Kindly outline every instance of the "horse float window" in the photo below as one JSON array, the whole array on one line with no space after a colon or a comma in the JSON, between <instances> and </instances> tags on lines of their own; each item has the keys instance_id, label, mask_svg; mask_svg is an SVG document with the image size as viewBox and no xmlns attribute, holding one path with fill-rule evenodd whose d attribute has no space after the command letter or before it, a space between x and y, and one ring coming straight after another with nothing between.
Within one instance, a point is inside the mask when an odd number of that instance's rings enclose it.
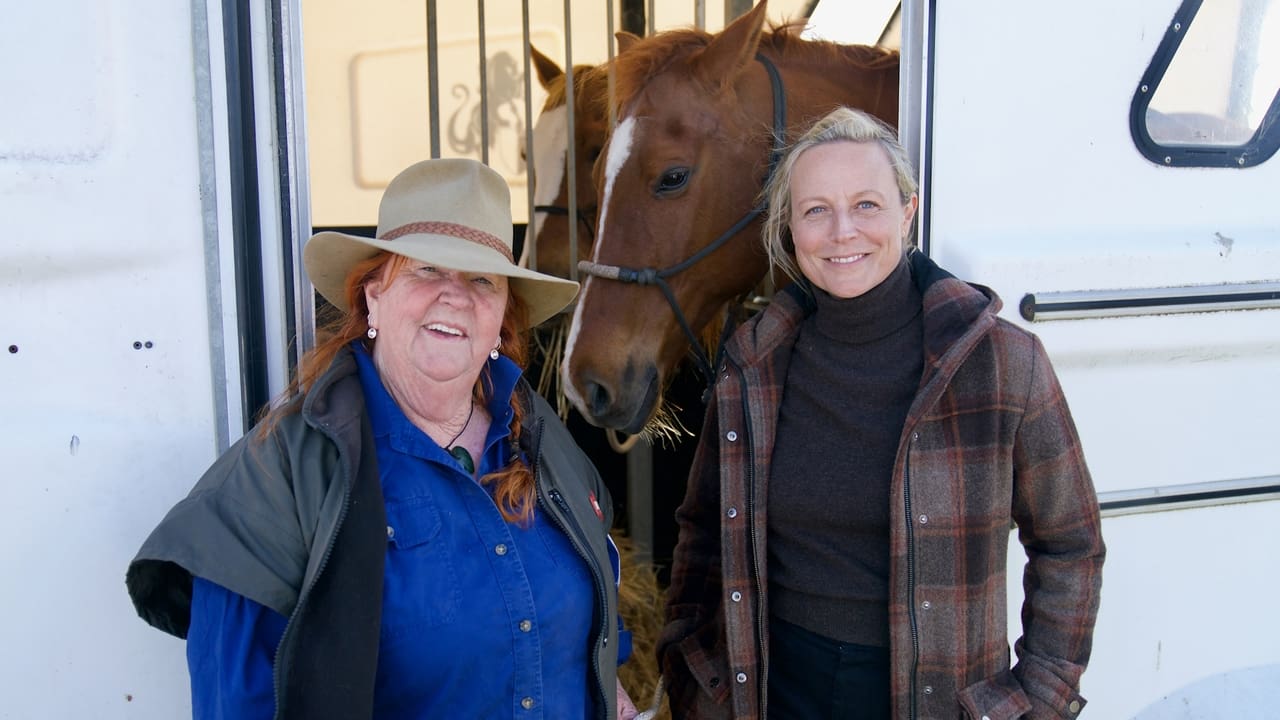
<instances>
[{"instance_id":1,"label":"horse float window","mask_svg":"<svg viewBox=\"0 0 1280 720\"><path fill-rule=\"evenodd\" d=\"M1192 167L1247 167L1266 161L1280 146L1280 0L1183 0L1136 91L1131 109L1131 133L1142 155L1161 165Z\"/></svg>"}]
</instances>

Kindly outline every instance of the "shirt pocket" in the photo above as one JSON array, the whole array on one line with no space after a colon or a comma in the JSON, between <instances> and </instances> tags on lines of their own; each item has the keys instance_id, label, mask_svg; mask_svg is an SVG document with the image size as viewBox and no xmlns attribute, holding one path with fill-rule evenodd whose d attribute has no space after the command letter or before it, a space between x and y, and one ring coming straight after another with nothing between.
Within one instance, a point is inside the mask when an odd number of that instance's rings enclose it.
<instances>
[{"instance_id":1,"label":"shirt pocket","mask_svg":"<svg viewBox=\"0 0 1280 720\"><path fill-rule=\"evenodd\" d=\"M388 541L383 597L382 634L383 641L394 641L412 636L422 629L452 623L456 615L460 594L447 534L443 530L440 513L430 497L417 497L387 503Z\"/></svg>"}]
</instances>

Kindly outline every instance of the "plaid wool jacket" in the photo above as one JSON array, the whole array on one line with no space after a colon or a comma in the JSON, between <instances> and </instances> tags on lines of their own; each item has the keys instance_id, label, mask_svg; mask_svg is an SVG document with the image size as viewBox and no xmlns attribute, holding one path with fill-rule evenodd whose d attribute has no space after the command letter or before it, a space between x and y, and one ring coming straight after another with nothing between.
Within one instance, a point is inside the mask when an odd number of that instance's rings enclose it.
<instances>
[{"instance_id":1,"label":"plaid wool jacket","mask_svg":"<svg viewBox=\"0 0 1280 720\"><path fill-rule=\"evenodd\" d=\"M912 275L924 298L924 373L902 431L891 482L890 595L891 689L894 719L942 719L1075 718L1085 701L1077 690L1090 653L1104 558L1097 499L1065 398L1042 345L1034 335L996 317L1001 301L988 289L958 281L919 252L911 252ZM659 657L675 718L763 718L767 715L767 490L778 410L792 344L812 304L797 282L735 333L718 374L683 503L676 514L679 528ZM1018 663L1010 668L1006 579L1010 528L1014 523L1027 558L1023 579L1022 635L1015 643Z\"/></svg>"}]
</instances>

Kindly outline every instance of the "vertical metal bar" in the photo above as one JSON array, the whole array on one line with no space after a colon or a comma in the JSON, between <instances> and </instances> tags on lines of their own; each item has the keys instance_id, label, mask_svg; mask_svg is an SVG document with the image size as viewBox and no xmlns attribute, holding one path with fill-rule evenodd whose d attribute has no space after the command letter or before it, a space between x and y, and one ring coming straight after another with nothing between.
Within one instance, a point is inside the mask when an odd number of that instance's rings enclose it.
<instances>
[{"instance_id":1,"label":"vertical metal bar","mask_svg":"<svg viewBox=\"0 0 1280 720\"><path fill-rule=\"evenodd\" d=\"M695 0L694 6L695 8L695 27L700 30L705 30L706 24L706 0Z\"/></svg>"},{"instance_id":2,"label":"vertical metal bar","mask_svg":"<svg viewBox=\"0 0 1280 720\"><path fill-rule=\"evenodd\" d=\"M439 124L440 120L437 27L437 0L426 0L427 53L428 59L428 87L430 138L430 158L441 158L441 146Z\"/></svg>"},{"instance_id":3,"label":"vertical metal bar","mask_svg":"<svg viewBox=\"0 0 1280 720\"><path fill-rule=\"evenodd\" d=\"M613 2L609 0L606 4L607 43L608 67L607 83L608 113L608 126L611 132L616 125L615 84L615 77L613 63L616 53L616 48L614 6Z\"/></svg>"},{"instance_id":4,"label":"vertical metal bar","mask_svg":"<svg viewBox=\"0 0 1280 720\"><path fill-rule=\"evenodd\" d=\"M566 154L568 191L567 220L569 232L569 279L577 281L578 233L578 209L577 196L575 84L572 51L571 0L564 0L563 6L565 41L565 69L567 121L567 149Z\"/></svg>"},{"instance_id":5,"label":"vertical metal bar","mask_svg":"<svg viewBox=\"0 0 1280 720\"><path fill-rule=\"evenodd\" d=\"M532 70L529 9L529 0L522 0L523 73L525 117L525 156L527 207L527 216L524 253L529 269L537 269L536 243L531 233L535 202L534 194L535 172L532 155L533 151L533 117L531 77Z\"/></svg>"},{"instance_id":6,"label":"vertical metal bar","mask_svg":"<svg viewBox=\"0 0 1280 720\"><path fill-rule=\"evenodd\" d=\"M751 10L753 6L753 0L725 0L724 7L724 25L727 27L733 20Z\"/></svg>"},{"instance_id":7,"label":"vertical metal bar","mask_svg":"<svg viewBox=\"0 0 1280 720\"><path fill-rule=\"evenodd\" d=\"M478 23L480 91L481 133L481 159L484 164L489 165L489 103L488 98L485 0L477 0Z\"/></svg>"},{"instance_id":8,"label":"vertical metal bar","mask_svg":"<svg viewBox=\"0 0 1280 720\"><path fill-rule=\"evenodd\" d=\"M626 502L628 535L634 543L636 560L640 562L651 561L654 544L653 464L652 445L646 440L640 439L626 455L627 478L627 497Z\"/></svg>"},{"instance_id":9,"label":"vertical metal bar","mask_svg":"<svg viewBox=\"0 0 1280 720\"><path fill-rule=\"evenodd\" d=\"M655 0L647 0L646 19L646 36L650 36L654 34L655 30Z\"/></svg>"}]
</instances>

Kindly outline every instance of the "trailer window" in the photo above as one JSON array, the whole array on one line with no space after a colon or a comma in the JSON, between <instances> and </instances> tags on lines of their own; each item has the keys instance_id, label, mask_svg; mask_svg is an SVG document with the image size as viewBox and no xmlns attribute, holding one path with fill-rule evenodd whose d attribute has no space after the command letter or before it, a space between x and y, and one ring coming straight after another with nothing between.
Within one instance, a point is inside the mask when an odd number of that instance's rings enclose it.
<instances>
[{"instance_id":1,"label":"trailer window","mask_svg":"<svg viewBox=\"0 0 1280 720\"><path fill-rule=\"evenodd\" d=\"M1183 0L1135 93L1131 111L1131 132L1140 151L1155 163L1172 166L1247 167L1267 160L1280 146L1280 12L1280 0Z\"/></svg>"}]
</instances>

